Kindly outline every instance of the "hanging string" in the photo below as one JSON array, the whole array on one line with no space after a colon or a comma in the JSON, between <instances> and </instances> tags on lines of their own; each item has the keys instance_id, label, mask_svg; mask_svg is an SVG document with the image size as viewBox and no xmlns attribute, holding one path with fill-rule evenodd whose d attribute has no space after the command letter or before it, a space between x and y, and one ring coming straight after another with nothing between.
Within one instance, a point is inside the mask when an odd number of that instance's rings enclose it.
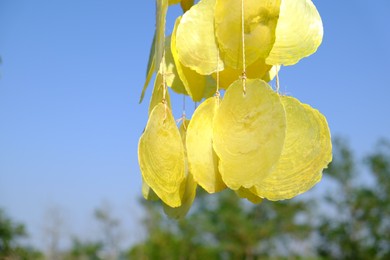
<instances>
[{"instance_id":1,"label":"hanging string","mask_svg":"<svg viewBox=\"0 0 390 260\"><path fill-rule=\"evenodd\" d=\"M246 93L246 78L247 80L246 71L246 65L245 46L245 28L244 24L245 20L244 13L244 0L242 0L241 4L241 18L242 42L242 60L243 70L241 78L242 78L243 84L243 90L244 96Z\"/></svg>"},{"instance_id":2,"label":"hanging string","mask_svg":"<svg viewBox=\"0 0 390 260\"><path fill-rule=\"evenodd\" d=\"M163 92L162 103L165 104L167 103L166 98L166 93L167 89L166 88L166 81L165 64L165 51L163 52L162 63L159 65L161 66L162 82Z\"/></svg>"},{"instance_id":3,"label":"hanging string","mask_svg":"<svg viewBox=\"0 0 390 260\"><path fill-rule=\"evenodd\" d=\"M162 101L160 101L164 104L165 108L165 110L164 121L167 117L167 113L168 107L166 95L167 95L167 88L166 79L165 62L165 50L163 53L162 60L161 65L160 63L162 78L162 82L163 92Z\"/></svg>"},{"instance_id":4,"label":"hanging string","mask_svg":"<svg viewBox=\"0 0 390 260\"><path fill-rule=\"evenodd\" d=\"M185 130L187 129L186 122L186 98L184 94L183 95L183 104L182 119L183 122L182 123Z\"/></svg>"},{"instance_id":5,"label":"hanging string","mask_svg":"<svg viewBox=\"0 0 390 260\"><path fill-rule=\"evenodd\" d=\"M219 49L217 51L217 64L216 79L217 77L216 84L216 91L215 96L219 102L220 94L219 90L220 78L220 71L219 73L220 69L219 66L220 62Z\"/></svg>"}]
</instances>

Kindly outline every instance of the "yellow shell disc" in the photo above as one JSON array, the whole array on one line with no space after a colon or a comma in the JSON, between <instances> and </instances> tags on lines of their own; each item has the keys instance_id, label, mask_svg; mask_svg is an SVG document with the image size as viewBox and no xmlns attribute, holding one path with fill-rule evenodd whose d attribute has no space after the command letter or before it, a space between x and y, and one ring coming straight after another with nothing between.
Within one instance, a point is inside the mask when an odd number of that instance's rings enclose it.
<instances>
[{"instance_id":1,"label":"yellow shell disc","mask_svg":"<svg viewBox=\"0 0 390 260\"><path fill-rule=\"evenodd\" d=\"M294 98L285 96L280 98L285 108L287 121L287 130L284 147L279 161L272 172L252 189L258 196L266 198L270 200L278 200L289 199L308 190L318 182L321 178L322 172L332 160L332 148L329 128L323 115L316 110L307 105L304 105Z\"/></svg>"},{"instance_id":2,"label":"yellow shell disc","mask_svg":"<svg viewBox=\"0 0 390 260\"><path fill-rule=\"evenodd\" d=\"M191 207L196 195L197 184L194 179L192 174L188 171L187 152L186 154L187 149L185 148L186 161L185 173L186 177L181 186L181 200L182 204L178 207L171 207L163 203L163 207L165 214L174 219L179 219L184 217L188 212ZM189 122L189 120L184 120L179 129L179 130L184 146L185 147Z\"/></svg>"},{"instance_id":3,"label":"yellow shell disc","mask_svg":"<svg viewBox=\"0 0 390 260\"><path fill-rule=\"evenodd\" d=\"M218 192L226 188L226 186L223 182L218 169L218 164L219 160L213 149L213 121L216 110L217 112L219 100L213 96L202 102L193 114L192 119L188 127L186 144L187 148L189 168L197 183L209 193L213 193Z\"/></svg>"},{"instance_id":4,"label":"yellow shell disc","mask_svg":"<svg viewBox=\"0 0 390 260\"><path fill-rule=\"evenodd\" d=\"M189 172L186 177L181 186L181 194L182 192L181 201L181 206L174 208L176 207L171 207L163 203L163 207L165 214L174 219L180 219L186 216L186 215L190 209L196 196L196 192L197 184L194 179L191 173Z\"/></svg>"},{"instance_id":5,"label":"yellow shell disc","mask_svg":"<svg viewBox=\"0 0 390 260\"><path fill-rule=\"evenodd\" d=\"M164 91L163 78L161 74L157 74L155 81L153 90L152 95L150 100L148 114L150 115L151 112L156 105L162 103L163 95ZM170 98L168 90L166 90L166 92L165 96L168 107L171 108L171 105Z\"/></svg>"},{"instance_id":6,"label":"yellow shell disc","mask_svg":"<svg viewBox=\"0 0 390 260\"><path fill-rule=\"evenodd\" d=\"M272 66L270 70L264 75L262 79L267 82L271 81L272 80L276 77L276 74L280 71L281 67L280 65L275 65L273 66Z\"/></svg>"},{"instance_id":7,"label":"yellow shell disc","mask_svg":"<svg viewBox=\"0 0 390 260\"><path fill-rule=\"evenodd\" d=\"M285 111L279 97L271 88L267 83L259 79L255 79L246 81L246 95L243 94L243 84L241 80L234 82L227 90L219 108L215 116L213 126L213 146L216 153L220 159L219 167L224 183L231 189L236 190L241 187L249 188L263 180L269 173L279 159L281 154L284 142L286 127Z\"/></svg>"},{"instance_id":8,"label":"yellow shell disc","mask_svg":"<svg viewBox=\"0 0 390 260\"><path fill-rule=\"evenodd\" d=\"M165 46L165 64L164 68L160 69L160 73L165 73L166 81L167 85L174 91L177 93L182 94L187 94L186 90L178 74L175 63L172 53L171 48L171 36L167 36L169 37L166 37Z\"/></svg>"},{"instance_id":9,"label":"yellow shell disc","mask_svg":"<svg viewBox=\"0 0 390 260\"><path fill-rule=\"evenodd\" d=\"M142 192L143 196L146 200L157 201L159 200L158 196L155 193L142 178Z\"/></svg>"},{"instance_id":10,"label":"yellow shell disc","mask_svg":"<svg viewBox=\"0 0 390 260\"><path fill-rule=\"evenodd\" d=\"M194 70L198 73L204 75L208 75L217 71L217 67L219 64L219 70L223 70L223 63L221 60L218 65L218 48L216 42L214 28L214 14L215 0L202 0L187 12L183 16L177 29L176 38L176 47L179 61L185 66Z\"/></svg>"},{"instance_id":11,"label":"yellow shell disc","mask_svg":"<svg viewBox=\"0 0 390 260\"><path fill-rule=\"evenodd\" d=\"M212 95L215 91L216 87L214 82L211 76L206 76L198 74L197 72L181 64L178 57L176 46L176 31L182 17L178 17L175 23L174 29L171 38L171 49L172 53L175 63L178 74L180 78L183 83L188 94L192 99L193 101L197 102L201 100L202 98L206 98Z\"/></svg>"},{"instance_id":12,"label":"yellow shell disc","mask_svg":"<svg viewBox=\"0 0 390 260\"><path fill-rule=\"evenodd\" d=\"M269 71L271 70L272 66L265 63L264 59L259 59L246 68L246 74L247 78L252 79L258 78L262 79L266 81L271 81L265 79L269 79ZM233 69L229 67L225 66L224 70L220 72L219 73L219 87L222 89L227 89L231 84L242 76L242 70L240 69ZM212 75L215 80L217 76L215 72L213 75L212 73Z\"/></svg>"},{"instance_id":13,"label":"yellow shell disc","mask_svg":"<svg viewBox=\"0 0 390 260\"><path fill-rule=\"evenodd\" d=\"M161 103L154 107L151 113L144 132L139 140L138 151L138 157L142 175L145 181L153 190L163 202L172 207L177 207L181 205L181 200L180 187L185 177L185 162L184 147L177 127L171 111L168 107Z\"/></svg>"},{"instance_id":14,"label":"yellow shell disc","mask_svg":"<svg viewBox=\"0 0 390 260\"><path fill-rule=\"evenodd\" d=\"M246 199L249 201L255 204L257 204L261 203L263 199L259 197L250 191L250 189L242 188L241 186L241 188L235 191L238 197Z\"/></svg>"},{"instance_id":15,"label":"yellow shell disc","mask_svg":"<svg viewBox=\"0 0 390 260\"><path fill-rule=\"evenodd\" d=\"M163 56L164 50L165 32L166 16L168 8L168 0L157 0L156 21L156 29L155 40L155 64L158 65L160 64ZM158 71L159 68L157 66L156 70Z\"/></svg>"},{"instance_id":16,"label":"yellow shell disc","mask_svg":"<svg viewBox=\"0 0 390 260\"><path fill-rule=\"evenodd\" d=\"M173 5L177 4L181 2L181 0L168 0L169 5Z\"/></svg>"},{"instance_id":17,"label":"yellow shell disc","mask_svg":"<svg viewBox=\"0 0 390 260\"><path fill-rule=\"evenodd\" d=\"M194 0L181 0L181 4L180 2L183 12L184 12L188 11L194 4Z\"/></svg>"},{"instance_id":18,"label":"yellow shell disc","mask_svg":"<svg viewBox=\"0 0 390 260\"><path fill-rule=\"evenodd\" d=\"M244 0L244 31L245 47L246 65L248 66L260 58L265 59L271 50L275 40L275 30L279 14L280 0ZM242 0L216 0L215 15L215 29L217 41L222 52L222 56L226 66L236 69L243 69L242 58Z\"/></svg>"},{"instance_id":19,"label":"yellow shell disc","mask_svg":"<svg viewBox=\"0 0 390 260\"><path fill-rule=\"evenodd\" d=\"M156 26L151 51L149 57L147 73L146 80L144 84L139 102L141 103L143 99L153 73L158 71L161 63L164 51L165 32L166 16L168 8L168 0L156 0Z\"/></svg>"},{"instance_id":20,"label":"yellow shell disc","mask_svg":"<svg viewBox=\"0 0 390 260\"><path fill-rule=\"evenodd\" d=\"M317 50L322 41L323 35L323 27L320 15L311 0L282 0L280 11L280 15L276 29L276 39L273 47L269 55L266 60L267 64L278 65L292 65L298 62L299 60L312 54Z\"/></svg>"}]
</instances>

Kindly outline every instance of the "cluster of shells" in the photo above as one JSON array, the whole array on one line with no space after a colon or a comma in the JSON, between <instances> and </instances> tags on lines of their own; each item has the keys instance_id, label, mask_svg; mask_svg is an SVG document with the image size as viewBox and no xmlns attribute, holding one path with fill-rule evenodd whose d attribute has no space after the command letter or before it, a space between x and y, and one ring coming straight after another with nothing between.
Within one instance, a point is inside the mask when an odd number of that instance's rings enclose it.
<instances>
[{"instance_id":1,"label":"cluster of shells","mask_svg":"<svg viewBox=\"0 0 390 260\"><path fill-rule=\"evenodd\" d=\"M139 141L138 154L143 183L142 191L145 198L161 200L168 217L179 218L185 216L193 203L198 185L210 194L229 188L235 191L237 195L254 203L260 203L263 199L274 200L289 199L308 190L320 181L323 171L332 159L332 149L329 129L325 117L317 110L292 97L281 94L267 83L273 79L281 67L292 65L315 52L321 43L323 34L322 22L319 13L311 0L201 0L197 2L185 0L156 0L156 30L149 60L147 77L142 94L141 101L152 77L156 73L150 105L147 125ZM201 102L190 119L183 119L178 127L172 113L167 86L177 93L187 95L195 102ZM179 2L182 6L184 14L176 19L172 35L165 37L165 20L168 7ZM223 97L219 93L220 88L225 90Z\"/></svg>"}]
</instances>

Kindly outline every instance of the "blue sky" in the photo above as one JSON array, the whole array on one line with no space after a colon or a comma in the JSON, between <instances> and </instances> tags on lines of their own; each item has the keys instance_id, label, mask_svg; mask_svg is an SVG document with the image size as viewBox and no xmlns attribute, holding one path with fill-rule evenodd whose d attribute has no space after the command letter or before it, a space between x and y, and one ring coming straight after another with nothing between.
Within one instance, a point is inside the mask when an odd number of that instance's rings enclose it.
<instances>
[{"instance_id":1,"label":"blue sky","mask_svg":"<svg viewBox=\"0 0 390 260\"><path fill-rule=\"evenodd\" d=\"M146 123L149 91L143 104L137 104L144 80L147 61L154 28L154 0L133 1L73 0L0 0L0 55L3 61L0 68L0 207L5 209L11 217L26 224L36 245L41 236L45 212L49 207L58 206L67 218L70 233L80 234L87 233L94 227L90 224L93 209L105 201L111 202L115 215L122 218L130 240L138 239L140 228L138 222L142 214L138 201L141 194L141 181L137 158L137 147L138 139ZM317 53L294 66L283 68L280 74L281 90L318 109L327 117L332 134L347 137L358 156L369 152L380 137L390 138L390 85L389 81L390 67L390 31L388 27L389 1L381 0L370 2L359 0L332 1L316 0L315 3L323 19L325 35L324 40ZM173 20L181 11L177 6L169 10L167 31L171 31ZM174 106L179 117L181 97L176 96Z\"/></svg>"}]
</instances>

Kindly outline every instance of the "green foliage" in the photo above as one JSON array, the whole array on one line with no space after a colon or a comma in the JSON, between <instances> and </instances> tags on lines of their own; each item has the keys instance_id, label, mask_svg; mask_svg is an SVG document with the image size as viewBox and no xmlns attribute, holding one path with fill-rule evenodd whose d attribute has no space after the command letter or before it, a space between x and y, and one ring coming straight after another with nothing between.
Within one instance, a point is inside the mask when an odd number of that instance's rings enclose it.
<instances>
[{"instance_id":1,"label":"green foliage","mask_svg":"<svg viewBox=\"0 0 390 260\"><path fill-rule=\"evenodd\" d=\"M319 190L291 200L276 202L263 201L260 205L255 205L238 198L233 192L228 190L210 195L199 189L195 203L186 219L175 221L166 218L159 202L142 202L146 213L143 222L146 233L146 238L123 252L119 251L122 240L120 220L114 217L108 204L96 209L94 216L101 229L101 234L92 241L86 241L73 237L71 249L60 253L64 260L138 259L276 259L390 259L390 144L384 140L380 141L374 151L361 160L357 160L347 143L341 139L334 139L334 159L324 176L323 186L327 189L323 193ZM19 240L26 237L26 228L21 224L15 223L0 209L0 259L43 259L43 254L33 249L21 245Z\"/></svg>"},{"instance_id":2,"label":"green foliage","mask_svg":"<svg viewBox=\"0 0 390 260\"><path fill-rule=\"evenodd\" d=\"M99 253L102 249L104 245L100 242L84 242L77 238L74 238L72 244L70 251L65 258L67 260L100 260Z\"/></svg>"},{"instance_id":3,"label":"green foliage","mask_svg":"<svg viewBox=\"0 0 390 260\"><path fill-rule=\"evenodd\" d=\"M265 201L257 206L242 201L233 192L225 191L210 196L201 191L188 217L178 222L168 220L163 214L157 203L143 203L148 217L143 221L148 235L145 240L128 251L127 255L129 259L275 259L283 258L326 259L390 259L390 144L382 140L375 151L364 159L364 164L357 160L347 143L341 139L334 139L334 161L324 174L328 189L325 194L317 192L319 196L278 202Z\"/></svg>"},{"instance_id":4,"label":"green foliage","mask_svg":"<svg viewBox=\"0 0 390 260\"><path fill-rule=\"evenodd\" d=\"M320 237L321 243L318 247L318 254L324 258L333 259L390 259L390 195L389 191L390 183L390 145L384 141L380 142L376 151L372 154L366 157L364 161L368 168L369 176L363 175L356 169L357 164L354 159L349 147L342 141L336 140L337 153L329 171L329 176L335 180L339 185L336 190L329 192L326 198L329 204L328 206L335 210L333 215L324 215L318 227L318 233ZM364 183L369 177L374 179L374 185L364 185Z\"/></svg>"},{"instance_id":5,"label":"green foliage","mask_svg":"<svg viewBox=\"0 0 390 260\"><path fill-rule=\"evenodd\" d=\"M43 255L39 252L32 248L19 245L18 241L19 239L27 237L27 233L24 225L18 223L14 223L5 213L1 208L0 210L0 259L42 259Z\"/></svg>"},{"instance_id":6,"label":"green foliage","mask_svg":"<svg viewBox=\"0 0 390 260\"><path fill-rule=\"evenodd\" d=\"M244 202L228 189L220 193L211 196L201 192L189 217L178 222L174 222L164 217L155 205L151 206L149 202L144 204L148 215L145 224L149 236L145 242L136 246L127 255L132 259L218 259L222 258L231 259L249 259L276 256L280 250L285 254L294 255L293 249L288 247L286 241L303 241L310 233L310 227L305 223L298 223L296 216L307 209L308 205L295 200L288 202L265 202L259 205L254 205Z\"/></svg>"}]
</instances>

